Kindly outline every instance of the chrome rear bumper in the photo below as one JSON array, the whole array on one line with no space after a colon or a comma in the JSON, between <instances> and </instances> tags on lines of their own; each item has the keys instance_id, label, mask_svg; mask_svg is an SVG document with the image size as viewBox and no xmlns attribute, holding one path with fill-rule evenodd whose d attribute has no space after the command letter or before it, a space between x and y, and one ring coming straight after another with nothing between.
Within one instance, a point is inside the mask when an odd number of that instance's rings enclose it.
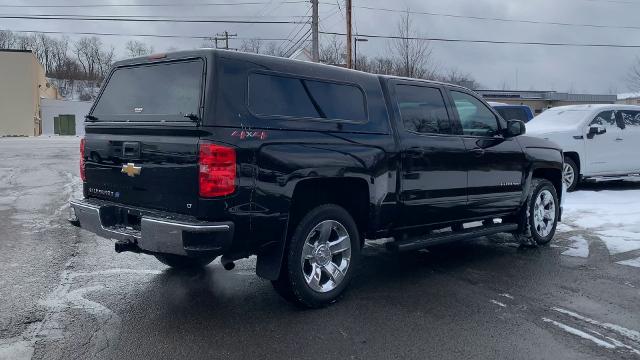
<instances>
[{"instance_id":1,"label":"chrome rear bumper","mask_svg":"<svg viewBox=\"0 0 640 360\"><path fill-rule=\"evenodd\" d=\"M71 213L69 221L75 225L105 238L135 243L141 251L153 253L164 253L180 255L190 255L197 252L221 253L231 245L235 225L231 222L203 222L194 218L177 215L163 214L150 210L131 208L118 204L92 199L70 201ZM135 214L134 218L139 219L139 223L132 226L120 224L118 220L131 213Z\"/></svg>"}]
</instances>

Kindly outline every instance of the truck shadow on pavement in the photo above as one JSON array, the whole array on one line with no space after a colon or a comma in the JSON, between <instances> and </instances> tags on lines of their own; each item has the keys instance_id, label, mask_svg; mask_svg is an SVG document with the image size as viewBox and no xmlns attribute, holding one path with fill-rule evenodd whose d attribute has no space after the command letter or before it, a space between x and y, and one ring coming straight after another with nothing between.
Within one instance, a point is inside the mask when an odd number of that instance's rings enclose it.
<instances>
[{"instance_id":1,"label":"truck shadow on pavement","mask_svg":"<svg viewBox=\"0 0 640 360\"><path fill-rule=\"evenodd\" d=\"M286 302L275 293L268 281L255 277L252 261L240 262L236 270L226 271L217 263L200 272L185 272L166 270L155 276L143 287L136 290L132 300L115 306L122 319L121 343L113 347L116 356L124 355L120 349L130 349L125 355L141 354L149 358L172 345L188 343L190 348L199 347L201 353L236 354L238 358L298 358L313 354L344 356L370 353L378 358L392 349L380 349L381 344L395 344L394 354L403 353L411 358L428 349L431 342L419 336L421 343L398 351L401 343L416 336L415 327L425 331L438 331L438 327L451 330L451 322L466 321L471 317L495 316L494 309L489 302L498 292L520 280L523 272L544 269L553 251L549 248L521 249L506 236L442 246L430 250L395 254L386 252L381 244L367 246L363 251L362 261L350 289L339 302L325 309L304 311ZM335 344L331 349L318 347L317 339ZM540 274L529 273L540 282ZM267 355L277 345L278 352ZM539 264L524 266L528 261ZM388 333L394 333L393 339L388 338Z\"/></svg>"}]
</instances>

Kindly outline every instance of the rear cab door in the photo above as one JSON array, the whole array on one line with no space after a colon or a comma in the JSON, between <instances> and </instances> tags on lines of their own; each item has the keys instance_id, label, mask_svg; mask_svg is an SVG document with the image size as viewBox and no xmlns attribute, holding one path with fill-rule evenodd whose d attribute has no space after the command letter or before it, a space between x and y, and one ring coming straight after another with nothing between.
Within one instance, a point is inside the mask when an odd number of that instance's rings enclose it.
<instances>
[{"instance_id":1,"label":"rear cab door","mask_svg":"<svg viewBox=\"0 0 640 360\"><path fill-rule=\"evenodd\" d=\"M104 84L103 89L92 109L86 125L85 148L85 197L91 197L134 206L192 215L197 214L198 194L198 164L199 120L205 116L204 111L207 60L203 57L188 57L177 59L157 59L133 61L114 68Z\"/></svg>"},{"instance_id":2,"label":"rear cab door","mask_svg":"<svg viewBox=\"0 0 640 360\"><path fill-rule=\"evenodd\" d=\"M640 142L640 108L636 109L621 109L619 112L619 121L623 128L622 132L623 150L624 155L623 158L627 159L627 163L624 165L626 170L631 173L640 173L640 156L637 155L639 149L638 145Z\"/></svg>"},{"instance_id":3,"label":"rear cab door","mask_svg":"<svg viewBox=\"0 0 640 360\"><path fill-rule=\"evenodd\" d=\"M585 147L589 169L588 175L616 175L629 170L626 164L631 161L625 155L623 157L625 141L623 137L623 131L620 124L618 111L614 110L604 110L599 112L595 116L588 124L585 129ZM589 134L590 127L599 126L604 128L606 132L599 134Z\"/></svg>"},{"instance_id":4,"label":"rear cab door","mask_svg":"<svg viewBox=\"0 0 640 360\"><path fill-rule=\"evenodd\" d=\"M400 157L400 193L401 213L398 226L407 228L458 220L465 217L464 211L467 200L467 173L464 160L466 153L463 138L453 133L451 108L447 106L447 97L443 88L437 84L406 80L390 80L388 85L396 120Z\"/></svg>"}]
</instances>

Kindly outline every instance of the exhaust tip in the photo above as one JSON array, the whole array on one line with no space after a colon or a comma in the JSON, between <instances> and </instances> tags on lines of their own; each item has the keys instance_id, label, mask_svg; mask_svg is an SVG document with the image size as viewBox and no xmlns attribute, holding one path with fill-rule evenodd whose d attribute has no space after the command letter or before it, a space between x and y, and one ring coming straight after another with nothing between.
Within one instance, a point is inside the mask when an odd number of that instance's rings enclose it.
<instances>
[{"instance_id":1,"label":"exhaust tip","mask_svg":"<svg viewBox=\"0 0 640 360\"><path fill-rule=\"evenodd\" d=\"M235 268L235 264L234 261L228 259L223 256L221 259L221 264L223 265L224 269L229 271L234 269Z\"/></svg>"}]
</instances>

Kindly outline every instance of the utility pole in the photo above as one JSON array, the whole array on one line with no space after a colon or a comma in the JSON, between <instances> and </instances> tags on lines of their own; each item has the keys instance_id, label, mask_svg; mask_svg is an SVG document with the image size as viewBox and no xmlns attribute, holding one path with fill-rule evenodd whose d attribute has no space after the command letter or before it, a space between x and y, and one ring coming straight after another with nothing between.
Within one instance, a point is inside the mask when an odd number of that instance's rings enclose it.
<instances>
[{"instance_id":1,"label":"utility pole","mask_svg":"<svg viewBox=\"0 0 640 360\"><path fill-rule=\"evenodd\" d=\"M352 48L353 50L352 43L352 0L346 0L346 10L347 32L347 69L353 69L352 56Z\"/></svg>"},{"instance_id":2,"label":"utility pole","mask_svg":"<svg viewBox=\"0 0 640 360\"><path fill-rule=\"evenodd\" d=\"M318 0L311 0L312 6L312 62L319 62L319 9Z\"/></svg>"},{"instance_id":3,"label":"utility pole","mask_svg":"<svg viewBox=\"0 0 640 360\"><path fill-rule=\"evenodd\" d=\"M237 34L229 34L226 30L221 34L215 34L217 35L213 39L215 43L215 48L219 50L220 47L218 43L220 41L224 41L224 45L223 49L229 50L229 38L232 37L237 37Z\"/></svg>"}]
</instances>

